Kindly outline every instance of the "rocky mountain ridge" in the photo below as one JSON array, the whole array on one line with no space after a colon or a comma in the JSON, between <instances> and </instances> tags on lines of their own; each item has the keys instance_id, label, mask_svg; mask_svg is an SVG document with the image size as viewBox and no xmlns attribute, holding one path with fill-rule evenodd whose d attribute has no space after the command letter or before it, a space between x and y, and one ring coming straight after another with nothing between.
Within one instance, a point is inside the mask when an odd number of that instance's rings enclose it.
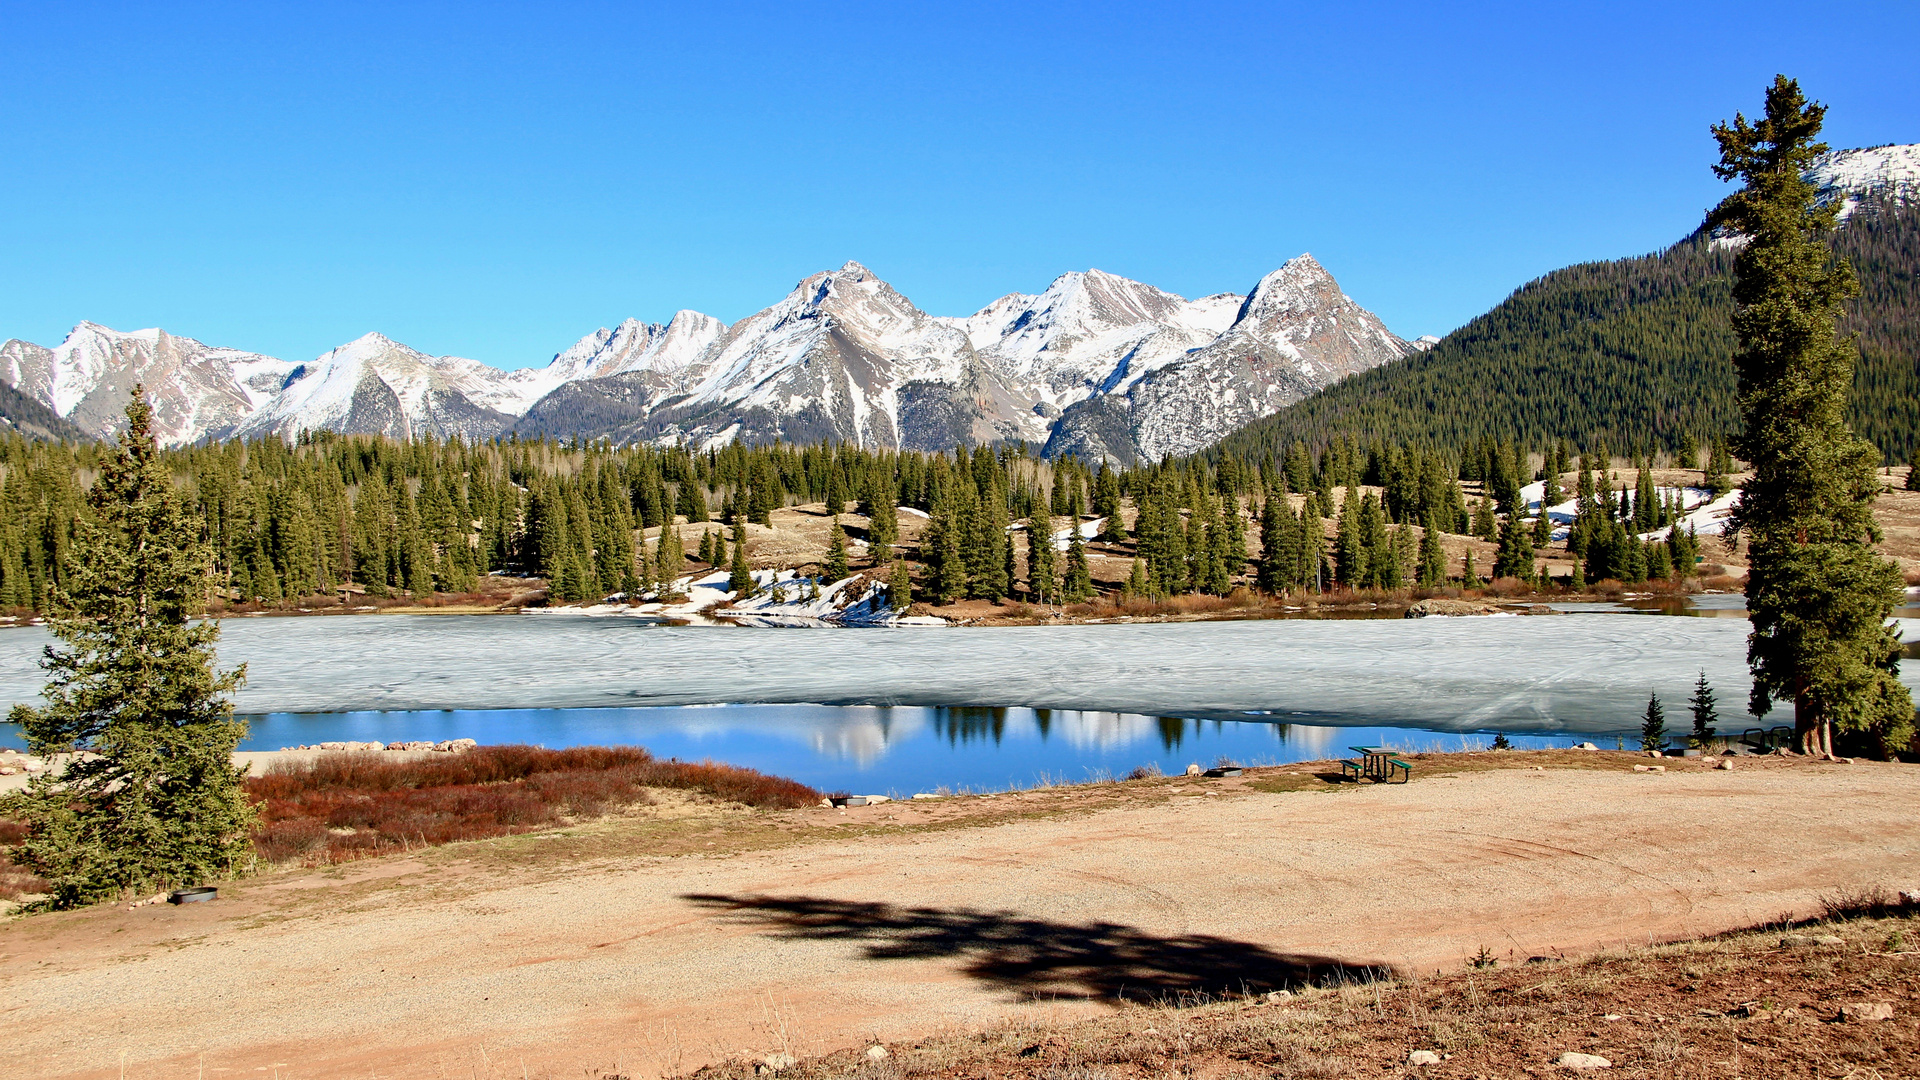
<instances>
[{"instance_id":1,"label":"rocky mountain ridge","mask_svg":"<svg viewBox=\"0 0 1920 1080\"><path fill-rule=\"evenodd\" d=\"M1192 300L1098 270L1064 274L1040 294L1008 294L967 318L930 316L857 261L805 278L781 301L730 326L695 311L681 311L665 326L630 320L585 336L541 367L504 371L462 357L431 356L373 332L301 365L151 330L123 333L85 322L53 349L13 339L0 346L0 380L96 437L111 436L132 385L145 384L156 404L156 431L166 444L269 435L291 438L303 430L486 438L508 433L609 439L615 443L844 440L866 446L937 449L1013 440L1120 462L1187 451L1332 380L1414 350L1348 297L1312 257L1304 255L1262 279L1248 295L1224 294Z\"/></svg>"}]
</instances>

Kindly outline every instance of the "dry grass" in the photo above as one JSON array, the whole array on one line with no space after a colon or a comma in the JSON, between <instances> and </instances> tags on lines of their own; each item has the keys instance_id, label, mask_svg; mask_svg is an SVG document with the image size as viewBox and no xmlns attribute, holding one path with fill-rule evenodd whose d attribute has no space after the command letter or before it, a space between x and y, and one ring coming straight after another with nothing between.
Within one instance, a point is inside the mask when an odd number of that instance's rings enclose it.
<instances>
[{"instance_id":1,"label":"dry grass","mask_svg":"<svg viewBox=\"0 0 1920 1080\"><path fill-rule=\"evenodd\" d=\"M1600 1055L1613 1063L1605 1075L1628 1077L1891 1077L1920 1075L1920 990L1914 979L1920 953L1904 951L1920 926L1911 908L1884 906L1885 891L1871 886L1847 893L1868 908L1838 906L1822 923L1763 927L1701 940L1574 958L1500 956L1453 972L1403 973L1391 980L1297 987L1285 993L1190 997L1144 1005L1117 1005L1109 1016L1066 1023L1012 1023L974 1035L949 1034L892 1047L878 1063L861 1047L806 1061L780 1074L792 1080L909 1080L915 1078L1001 1077L1010 1080L1126 1080L1160 1076L1322 1078L1357 1076L1497 1077L1566 1074L1553 1065L1567 1051ZM733 1060L695 1073L706 1080L742 1080L755 1075L756 1062ZM1892 1020L1860 1019L1859 1003L1891 1005ZM1439 1054L1439 1065L1408 1066L1414 1049Z\"/></svg>"}]
</instances>

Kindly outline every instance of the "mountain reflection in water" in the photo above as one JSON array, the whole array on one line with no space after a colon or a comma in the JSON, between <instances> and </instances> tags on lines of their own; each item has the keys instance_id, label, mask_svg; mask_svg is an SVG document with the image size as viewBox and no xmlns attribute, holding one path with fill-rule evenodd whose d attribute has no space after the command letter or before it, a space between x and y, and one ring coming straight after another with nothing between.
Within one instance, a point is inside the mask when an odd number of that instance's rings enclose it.
<instances>
[{"instance_id":1,"label":"mountain reflection in water","mask_svg":"<svg viewBox=\"0 0 1920 1080\"><path fill-rule=\"evenodd\" d=\"M520 709L266 714L249 718L252 730L245 749L269 749L331 741L401 741L473 738L483 743L527 743L552 747L597 744L638 744L665 758L717 760L788 776L819 788L902 796L939 790L993 790L1121 776L1143 765L1175 774L1193 763L1276 764L1343 756L1348 745L1385 744L1411 751L1484 746L1491 738L1399 728L1318 726L1259 719L1230 721L1112 712L1018 708L790 705L726 705L596 709ZM1517 736L1512 739L1520 746L1566 746L1577 736Z\"/></svg>"}]
</instances>

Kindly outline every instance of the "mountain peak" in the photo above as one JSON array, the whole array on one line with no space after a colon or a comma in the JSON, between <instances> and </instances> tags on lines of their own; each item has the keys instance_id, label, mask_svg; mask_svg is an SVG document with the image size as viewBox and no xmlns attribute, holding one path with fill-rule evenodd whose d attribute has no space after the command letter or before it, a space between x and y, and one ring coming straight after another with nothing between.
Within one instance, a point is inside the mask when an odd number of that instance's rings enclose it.
<instances>
[{"instance_id":1,"label":"mountain peak","mask_svg":"<svg viewBox=\"0 0 1920 1080\"><path fill-rule=\"evenodd\" d=\"M370 331L342 345L337 349L345 350L350 349L354 350L379 349L392 348L400 344L379 331Z\"/></svg>"}]
</instances>

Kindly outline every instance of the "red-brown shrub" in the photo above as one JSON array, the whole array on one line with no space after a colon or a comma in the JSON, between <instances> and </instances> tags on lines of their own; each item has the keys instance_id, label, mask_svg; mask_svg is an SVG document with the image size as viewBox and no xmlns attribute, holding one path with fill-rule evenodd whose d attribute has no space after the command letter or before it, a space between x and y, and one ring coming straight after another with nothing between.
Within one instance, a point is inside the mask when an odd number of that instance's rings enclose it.
<instances>
[{"instance_id":1,"label":"red-brown shrub","mask_svg":"<svg viewBox=\"0 0 1920 1080\"><path fill-rule=\"evenodd\" d=\"M13 864L10 857L11 849L27 837L27 829L24 823L8 819L0 819L0 898L17 901L25 896L44 892L48 886L47 882L28 871Z\"/></svg>"},{"instance_id":2,"label":"red-brown shrub","mask_svg":"<svg viewBox=\"0 0 1920 1080\"><path fill-rule=\"evenodd\" d=\"M820 794L801 784L748 769L712 763L662 762L638 747L582 747L554 751L526 746L489 746L461 754L402 760L372 752L325 754L305 762L280 762L246 783L262 814L255 838L256 853L266 862L337 861L419 846L513 834L651 802L648 787L690 790L759 808L787 808L817 803Z\"/></svg>"}]
</instances>

